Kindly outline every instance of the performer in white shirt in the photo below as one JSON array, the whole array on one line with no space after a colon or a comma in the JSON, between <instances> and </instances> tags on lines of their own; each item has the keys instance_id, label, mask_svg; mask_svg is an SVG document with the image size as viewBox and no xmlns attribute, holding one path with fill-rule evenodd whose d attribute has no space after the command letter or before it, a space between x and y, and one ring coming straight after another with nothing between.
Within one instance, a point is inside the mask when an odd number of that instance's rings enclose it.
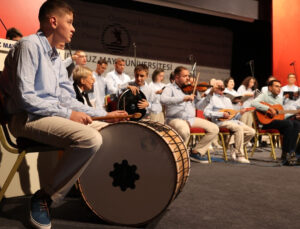
<instances>
[{"instance_id":1,"label":"performer in white shirt","mask_svg":"<svg viewBox=\"0 0 300 229\"><path fill-rule=\"evenodd\" d=\"M175 82L164 89L161 96L161 101L164 106L165 104L166 112L166 123L175 129L180 135L183 139L187 145L190 135L190 127L197 127L202 128L206 130L206 134L198 143L195 148L191 151L190 155L190 159L193 161L203 163L208 163L207 157L205 155L212 140L218 135L219 129L217 125L204 119L196 117L194 98L195 98L195 95L187 95L182 92L182 87L189 83L189 71L185 67L179 66L174 70Z\"/></svg>"},{"instance_id":2,"label":"performer in white shirt","mask_svg":"<svg viewBox=\"0 0 300 229\"><path fill-rule=\"evenodd\" d=\"M157 69L153 72L152 77L152 81L149 85L149 86L152 90L156 98L152 105L152 111L150 114L150 120L159 122L163 124L164 122L164 116L162 104L161 105L160 99L162 92L166 85L167 84L163 83L164 77L164 70L162 69Z\"/></svg>"},{"instance_id":3,"label":"performer in white shirt","mask_svg":"<svg viewBox=\"0 0 300 229\"><path fill-rule=\"evenodd\" d=\"M238 162L243 163L249 163L249 160L245 158L244 150L244 146L253 138L255 134L255 130L252 128L239 121L240 116L247 110L245 108L238 113L231 119L229 119L229 113L225 111L225 112L219 110L226 109L233 109L233 107L230 99L224 96L223 92L225 88L223 83L220 79L216 83L216 88L214 89L214 93L211 99L209 104L204 111L204 115L209 118L220 127L226 128L233 132L234 138L234 148L231 153L232 159ZM228 119L224 121L218 120L221 118Z\"/></svg>"},{"instance_id":4,"label":"performer in white shirt","mask_svg":"<svg viewBox=\"0 0 300 229\"><path fill-rule=\"evenodd\" d=\"M229 94L236 97L237 96L241 95L234 89L235 83L234 79L231 77L230 77L224 80L225 91L224 89L224 95ZM234 99L232 102L231 100L233 108L236 110L238 110L242 108L242 106L241 99Z\"/></svg>"},{"instance_id":5,"label":"performer in white shirt","mask_svg":"<svg viewBox=\"0 0 300 229\"><path fill-rule=\"evenodd\" d=\"M249 98L245 101L243 102L242 107L243 108L247 108L251 107L251 104L254 98L255 91L257 88L257 82L255 78L251 76L249 76L245 78L240 86L237 91L240 95L245 96L249 96ZM251 113L249 112L247 112L243 114L240 120L247 125L251 127L252 127L253 123L253 117Z\"/></svg>"},{"instance_id":6,"label":"performer in white shirt","mask_svg":"<svg viewBox=\"0 0 300 229\"><path fill-rule=\"evenodd\" d=\"M288 76L288 84L282 87L281 94L282 92L283 98L283 105L285 109L289 109L289 107L292 107L295 102L299 97L299 87L295 84L296 82L296 75L292 73L291 72ZM288 92L290 93L287 93ZM293 94L290 94L291 93Z\"/></svg>"},{"instance_id":7,"label":"performer in white shirt","mask_svg":"<svg viewBox=\"0 0 300 229\"><path fill-rule=\"evenodd\" d=\"M96 107L102 106L103 107L105 103L105 96L108 94L107 89L107 85L104 73L107 68L107 64L108 65L105 59L100 59L102 60L98 60L97 64L96 69L97 70L93 71L93 76L95 80L94 87L93 85L93 90L88 93L90 101Z\"/></svg>"},{"instance_id":8,"label":"performer in white shirt","mask_svg":"<svg viewBox=\"0 0 300 229\"><path fill-rule=\"evenodd\" d=\"M130 78L127 74L124 73L125 63L124 59L118 58L115 61L115 70L112 71L108 73L107 72L106 79L108 91L108 94L114 94L118 95L121 93L122 89L124 89L127 87L128 83L131 79Z\"/></svg>"},{"instance_id":9,"label":"performer in white shirt","mask_svg":"<svg viewBox=\"0 0 300 229\"><path fill-rule=\"evenodd\" d=\"M142 91L146 98L147 99L142 99L137 105L139 109L146 109L146 114L144 118L149 118L149 116L152 111L152 105L154 98L155 100L154 94L152 90L149 86L146 81L148 77L148 73L149 71L148 67L144 64L140 64L136 66L134 70L134 74L135 80L130 82L127 84L127 88L131 90L134 95L140 92L138 91Z\"/></svg>"}]
</instances>

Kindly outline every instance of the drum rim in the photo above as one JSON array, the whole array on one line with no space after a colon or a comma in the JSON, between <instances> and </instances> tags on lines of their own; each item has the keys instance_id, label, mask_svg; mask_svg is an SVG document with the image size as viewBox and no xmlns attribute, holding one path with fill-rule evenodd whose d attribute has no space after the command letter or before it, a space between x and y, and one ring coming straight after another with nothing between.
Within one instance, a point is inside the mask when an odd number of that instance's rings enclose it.
<instances>
[{"instance_id":1,"label":"drum rim","mask_svg":"<svg viewBox=\"0 0 300 229\"><path fill-rule=\"evenodd\" d=\"M183 178L181 181L181 185L176 194L177 180L178 173L175 177L174 187L172 189L172 194L163 209L156 215L152 217L152 218L141 223L131 224L127 224L117 223L108 219L95 211L93 207L90 204L83 192L82 187L80 180L80 176L77 181L80 193L84 201L93 213L99 217L102 220L106 222L110 223L114 225L138 226L144 225L152 221L157 218L166 211L166 210L170 205L174 199L176 199L185 184L186 184L187 180L186 178L186 182L185 183ZM120 124L126 124L131 123L135 125L143 126L143 127L151 129L146 125L139 125L139 123L141 123L146 124L147 122L152 123L157 123L159 122L146 121L142 121L138 122L134 121L120 121L122 122L114 123L110 124L103 127L100 131L103 129L107 128L108 126ZM167 125L167 127L173 130L180 138L182 142L184 142L183 141L181 137L174 129ZM171 151L172 153L172 150L169 145L163 137L164 144L165 143ZM190 171L190 163L189 161L188 168L188 172L187 177L188 178ZM176 162L174 159L173 163L174 163L177 170L178 172L178 167ZM156 132L158 131L153 131L157 136L162 137ZM163 124L158 123L162 126ZM175 159L174 155L173 158Z\"/></svg>"}]
</instances>

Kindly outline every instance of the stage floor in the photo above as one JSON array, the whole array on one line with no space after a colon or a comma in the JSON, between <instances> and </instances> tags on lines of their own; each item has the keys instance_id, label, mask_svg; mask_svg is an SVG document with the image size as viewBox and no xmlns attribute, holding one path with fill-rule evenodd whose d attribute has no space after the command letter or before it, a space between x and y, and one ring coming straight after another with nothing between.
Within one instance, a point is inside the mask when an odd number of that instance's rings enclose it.
<instances>
[{"instance_id":1,"label":"stage floor","mask_svg":"<svg viewBox=\"0 0 300 229\"><path fill-rule=\"evenodd\" d=\"M222 162L215 162L210 165L204 165L196 163L191 163L191 173L188 181L183 191L178 197L161 216L144 227L161 229L172 228L241 228L300 228L300 166L294 167L283 167L278 163L271 160L268 147L256 153L250 165L244 165L231 162L226 163ZM130 228L128 227L115 226L106 224L93 215L83 203L81 199L68 197L65 203L59 207L51 210L53 229L96 228L110 229L115 228ZM29 197L19 197L15 198L6 199L1 203L0 218L0 228L30 228L28 221L28 209ZM221 152L217 150L213 157L220 157ZM277 150L278 157L280 155L279 150Z\"/></svg>"}]
</instances>

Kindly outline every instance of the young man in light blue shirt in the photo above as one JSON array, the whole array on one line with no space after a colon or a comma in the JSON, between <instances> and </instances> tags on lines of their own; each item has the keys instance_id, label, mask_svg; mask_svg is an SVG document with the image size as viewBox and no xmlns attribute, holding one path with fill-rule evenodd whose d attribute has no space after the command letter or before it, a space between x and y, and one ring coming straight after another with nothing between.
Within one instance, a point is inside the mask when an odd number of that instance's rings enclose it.
<instances>
[{"instance_id":1,"label":"young man in light blue shirt","mask_svg":"<svg viewBox=\"0 0 300 229\"><path fill-rule=\"evenodd\" d=\"M51 222L48 207L59 203L82 173L99 150L102 143L102 138L98 130L107 124L99 122L92 122L91 116L101 116L108 115L114 117L120 114L124 115L127 113L118 111L107 114L102 108L94 109L77 101L71 83L68 79L66 68L61 60L55 47L60 43L69 43L75 31L73 24L73 10L68 4L60 0L47 0L41 7L39 13L40 29L38 33L22 38L10 51L5 61L5 67L0 80L1 90L5 97L7 111L10 115L9 129L15 137L23 137L64 149L63 157L59 162L53 175L45 187L35 193L31 199L30 214L30 221L34 227L46 229L51 228Z\"/></svg>"}]
</instances>

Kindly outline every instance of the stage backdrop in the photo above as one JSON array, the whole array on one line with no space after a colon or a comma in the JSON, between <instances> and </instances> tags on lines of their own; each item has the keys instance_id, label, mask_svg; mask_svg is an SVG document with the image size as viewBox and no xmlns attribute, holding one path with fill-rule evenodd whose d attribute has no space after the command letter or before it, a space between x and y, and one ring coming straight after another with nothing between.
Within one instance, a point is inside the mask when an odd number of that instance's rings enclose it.
<instances>
[{"instance_id":1,"label":"stage backdrop","mask_svg":"<svg viewBox=\"0 0 300 229\"><path fill-rule=\"evenodd\" d=\"M0 8L1 10L0 17L4 23L7 28L14 27L20 30L21 33L25 36L34 33L39 29L38 16L38 12L40 7L45 0L36 0L32 1L20 0L2 0L0 3ZM2 24L0 24L0 37L5 39L6 32Z\"/></svg>"},{"instance_id":2,"label":"stage backdrop","mask_svg":"<svg viewBox=\"0 0 300 229\"><path fill-rule=\"evenodd\" d=\"M294 65L295 67L296 73L300 74L300 44L299 40L300 34L300 19L299 15L300 11L300 0L273 0L273 75L277 77L281 80L284 85L287 81L287 75L294 72ZM300 78L298 74L298 87L300 84Z\"/></svg>"}]
</instances>

